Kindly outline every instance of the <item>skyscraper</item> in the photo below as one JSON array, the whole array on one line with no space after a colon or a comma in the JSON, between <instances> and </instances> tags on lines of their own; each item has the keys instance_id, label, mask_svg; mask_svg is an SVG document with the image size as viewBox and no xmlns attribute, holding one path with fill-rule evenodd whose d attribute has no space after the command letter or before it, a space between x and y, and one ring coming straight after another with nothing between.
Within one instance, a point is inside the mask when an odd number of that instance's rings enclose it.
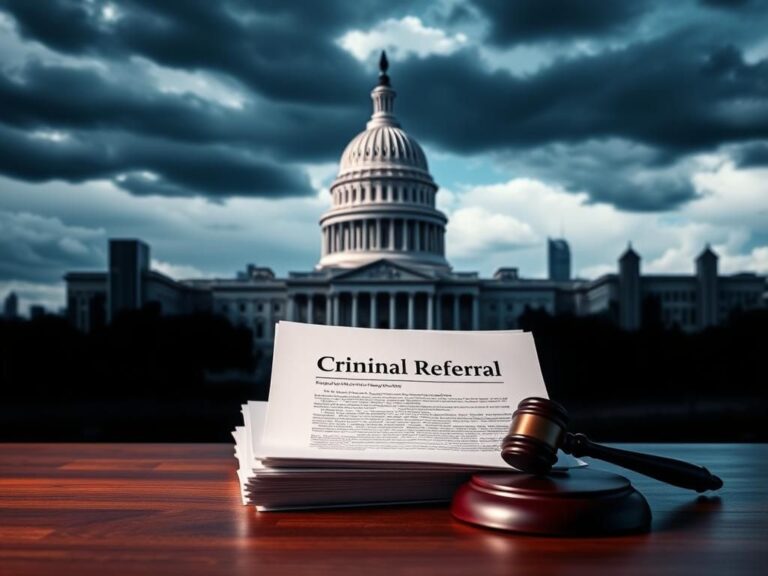
<instances>
[{"instance_id":1,"label":"skyscraper","mask_svg":"<svg viewBox=\"0 0 768 576\"><path fill-rule=\"evenodd\" d=\"M641 323L641 292L640 257L630 244L619 260L619 276L618 280L619 304L619 325L626 330L637 330Z\"/></svg>"},{"instance_id":2,"label":"skyscraper","mask_svg":"<svg viewBox=\"0 0 768 576\"><path fill-rule=\"evenodd\" d=\"M548 271L550 280L563 282L571 280L571 258L569 244L563 239L548 239Z\"/></svg>"},{"instance_id":3,"label":"skyscraper","mask_svg":"<svg viewBox=\"0 0 768 576\"><path fill-rule=\"evenodd\" d=\"M108 274L108 302L109 320L113 319L120 310L141 308L145 302L143 284L143 274L149 270L150 264L150 255L149 246L140 240L128 239L112 239L109 243L109 258L110 268Z\"/></svg>"},{"instance_id":4,"label":"skyscraper","mask_svg":"<svg viewBox=\"0 0 768 576\"><path fill-rule=\"evenodd\" d=\"M18 317L18 297L14 292L10 292L6 297L4 303L4 317L10 319Z\"/></svg>"}]
</instances>

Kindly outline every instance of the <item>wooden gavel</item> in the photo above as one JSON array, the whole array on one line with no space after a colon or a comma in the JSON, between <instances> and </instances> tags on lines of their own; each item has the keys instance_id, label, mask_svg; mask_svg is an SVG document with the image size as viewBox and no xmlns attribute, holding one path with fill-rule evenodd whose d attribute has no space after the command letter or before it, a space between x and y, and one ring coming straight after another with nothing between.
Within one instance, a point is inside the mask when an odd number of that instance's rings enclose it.
<instances>
[{"instance_id":1,"label":"wooden gavel","mask_svg":"<svg viewBox=\"0 0 768 576\"><path fill-rule=\"evenodd\" d=\"M513 415L509 433L502 443L502 457L508 464L521 471L537 475L548 474L557 459L557 449L577 457L585 456L600 459L676 486L703 492L707 490L717 490L723 486L722 480L703 467L673 459L607 447L592 442L583 434L567 433L568 415L564 407L558 403L544 398L531 397L521 401Z\"/></svg>"}]
</instances>

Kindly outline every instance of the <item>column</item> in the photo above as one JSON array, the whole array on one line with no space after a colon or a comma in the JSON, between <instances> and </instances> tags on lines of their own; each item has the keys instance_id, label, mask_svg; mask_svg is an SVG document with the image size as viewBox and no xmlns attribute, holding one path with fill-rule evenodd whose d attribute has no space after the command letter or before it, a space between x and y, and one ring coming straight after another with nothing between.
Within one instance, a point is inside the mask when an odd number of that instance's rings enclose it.
<instances>
[{"instance_id":1,"label":"column","mask_svg":"<svg viewBox=\"0 0 768 576\"><path fill-rule=\"evenodd\" d=\"M403 251L409 251L408 240L408 220L403 218L401 227L402 237L402 243L401 243Z\"/></svg>"},{"instance_id":2,"label":"column","mask_svg":"<svg viewBox=\"0 0 768 576\"><path fill-rule=\"evenodd\" d=\"M388 243L388 247L391 251L395 249L394 237L395 231L395 219L389 219L389 226Z\"/></svg>"},{"instance_id":3,"label":"column","mask_svg":"<svg viewBox=\"0 0 768 576\"><path fill-rule=\"evenodd\" d=\"M434 298L432 293L428 293L427 298L427 329L432 330L434 327Z\"/></svg>"},{"instance_id":4,"label":"column","mask_svg":"<svg viewBox=\"0 0 768 576\"><path fill-rule=\"evenodd\" d=\"M460 298L458 294L453 294L453 330L460 330Z\"/></svg>"},{"instance_id":5,"label":"column","mask_svg":"<svg viewBox=\"0 0 768 576\"><path fill-rule=\"evenodd\" d=\"M286 319L293 322L295 314L295 304L293 295L289 295L288 298L287 304Z\"/></svg>"},{"instance_id":6,"label":"column","mask_svg":"<svg viewBox=\"0 0 768 576\"><path fill-rule=\"evenodd\" d=\"M351 310L351 323L352 327L358 327L358 295L357 291L352 293Z\"/></svg>"},{"instance_id":7,"label":"column","mask_svg":"<svg viewBox=\"0 0 768 576\"><path fill-rule=\"evenodd\" d=\"M332 302L332 325L336 326L339 325L339 294L331 294Z\"/></svg>"},{"instance_id":8,"label":"column","mask_svg":"<svg viewBox=\"0 0 768 576\"><path fill-rule=\"evenodd\" d=\"M314 294L309 294L307 304L307 323L312 324L314 323Z\"/></svg>"},{"instance_id":9,"label":"column","mask_svg":"<svg viewBox=\"0 0 768 576\"><path fill-rule=\"evenodd\" d=\"M479 330L479 295L472 295L472 330Z\"/></svg>"},{"instance_id":10,"label":"column","mask_svg":"<svg viewBox=\"0 0 768 576\"><path fill-rule=\"evenodd\" d=\"M414 236L413 234L414 242L413 249L418 252L422 250L421 245L421 237L422 227L420 221L414 221L413 225L414 227Z\"/></svg>"},{"instance_id":11,"label":"column","mask_svg":"<svg viewBox=\"0 0 768 576\"><path fill-rule=\"evenodd\" d=\"M377 324L377 292L370 292L370 310L369 327L375 328Z\"/></svg>"},{"instance_id":12,"label":"column","mask_svg":"<svg viewBox=\"0 0 768 576\"><path fill-rule=\"evenodd\" d=\"M414 304L415 294L409 291L408 296L408 329L414 329Z\"/></svg>"},{"instance_id":13,"label":"column","mask_svg":"<svg viewBox=\"0 0 768 576\"><path fill-rule=\"evenodd\" d=\"M368 220L366 219L362 221L363 238L363 242L362 249L367 251L369 248L369 233Z\"/></svg>"},{"instance_id":14,"label":"column","mask_svg":"<svg viewBox=\"0 0 768 576\"><path fill-rule=\"evenodd\" d=\"M395 328L396 315L395 306L396 292L389 292L389 328Z\"/></svg>"},{"instance_id":15,"label":"column","mask_svg":"<svg viewBox=\"0 0 768 576\"><path fill-rule=\"evenodd\" d=\"M331 297L326 294L325 297L325 321L326 325L332 325L332 319L331 312L332 314L331 305Z\"/></svg>"},{"instance_id":16,"label":"column","mask_svg":"<svg viewBox=\"0 0 768 576\"><path fill-rule=\"evenodd\" d=\"M443 312L443 294L438 294L436 298L436 304L437 308L436 313L437 318L436 319L436 329L440 330L444 327L442 326Z\"/></svg>"},{"instance_id":17,"label":"column","mask_svg":"<svg viewBox=\"0 0 768 576\"><path fill-rule=\"evenodd\" d=\"M381 219L377 218L375 221L375 246L374 246L376 250L382 250L381 230L382 228L381 223Z\"/></svg>"}]
</instances>

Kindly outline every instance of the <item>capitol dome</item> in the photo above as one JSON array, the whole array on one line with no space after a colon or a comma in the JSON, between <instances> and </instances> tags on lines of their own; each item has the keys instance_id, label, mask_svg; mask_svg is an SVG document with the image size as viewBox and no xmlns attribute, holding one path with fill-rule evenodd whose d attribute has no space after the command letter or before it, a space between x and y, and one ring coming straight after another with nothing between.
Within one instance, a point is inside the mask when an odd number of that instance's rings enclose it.
<instances>
[{"instance_id":1,"label":"capitol dome","mask_svg":"<svg viewBox=\"0 0 768 576\"><path fill-rule=\"evenodd\" d=\"M320 219L323 235L322 256L317 268L351 268L384 258L421 267L448 270L449 266L444 255L445 215L435 208L438 188L429 172L426 156L418 142L402 129L394 114L395 92L390 85L386 55L382 53L378 85L372 91L373 113L364 130L352 139L342 154L337 176L330 188L332 207Z\"/></svg>"},{"instance_id":2,"label":"capitol dome","mask_svg":"<svg viewBox=\"0 0 768 576\"><path fill-rule=\"evenodd\" d=\"M404 131L400 127L393 125L378 125L367 129L359 134L349 143L341 157L339 176L365 168L381 166L398 166L408 169L420 170L429 175L426 157L420 145Z\"/></svg>"}]
</instances>

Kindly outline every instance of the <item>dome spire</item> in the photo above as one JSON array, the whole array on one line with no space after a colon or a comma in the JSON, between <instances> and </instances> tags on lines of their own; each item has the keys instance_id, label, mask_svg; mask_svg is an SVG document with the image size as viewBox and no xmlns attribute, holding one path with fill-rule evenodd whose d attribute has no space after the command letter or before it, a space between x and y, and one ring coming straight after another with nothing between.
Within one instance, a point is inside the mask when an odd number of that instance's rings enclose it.
<instances>
[{"instance_id":1,"label":"dome spire","mask_svg":"<svg viewBox=\"0 0 768 576\"><path fill-rule=\"evenodd\" d=\"M389 77L387 73L389 67L389 63L386 55L386 51L382 50L379 61L379 86L390 86L390 81Z\"/></svg>"},{"instance_id":2,"label":"dome spire","mask_svg":"<svg viewBox=\"0 0 768 576\"><path fill-rule=\"evenodd\" d=\"M385 51L382 51L379 61L379 76L377 86L372 90L371 95L373 103L373 113L370 120L367 125L368 129L379 126L387 126L400 127L394 115L394 101L396 93L391 87L390 79L387 73L389 67L389 63Z\"/></svg>"}]
</instances>

